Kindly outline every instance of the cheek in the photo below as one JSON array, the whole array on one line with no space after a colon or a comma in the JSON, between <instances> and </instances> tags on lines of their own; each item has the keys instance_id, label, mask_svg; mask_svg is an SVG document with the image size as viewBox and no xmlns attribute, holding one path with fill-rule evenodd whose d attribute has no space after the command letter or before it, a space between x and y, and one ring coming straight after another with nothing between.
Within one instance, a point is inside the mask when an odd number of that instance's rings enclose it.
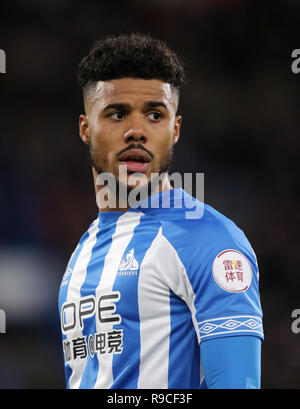
<instances>
[{"instance_id":1,"label":"cheek","mask_svg":"<svg viewBox=\"0 0 300 409\"><path fill-rule=\"evenodd\" d=\"M172 148L173 144L171 143L171 139L165 139L164 141L159 143L156 147L156 151L152 153L154 153L154 159L152 163L152 172L159 172L161 168L165 166L169 162L171 157L172 157Z\"/></svg>"},{"instance_id":2,"label":"cheek","mask_svg":"<svg viewBox=\"0 0 300 409\"><path fill-rule=\"evenodd\" d=\"M94 153L99 163L100 161L105 168L113 166L115 162L115 152L112 151L110 147L105 144L100 142L99 144L98 142L96 149L95 148Z\"/></svg>"},{"instance_id":3,"label":"cheek","mask_svg":"<svg viewBox=\"0 0 300 409\"><path fill-rule=\"evenodd\" d=\"M170 150L174 144L175 143L174 139L175 131L175 117L172 117L169 121L166 128L165 129L165 134L164 143L165 149Z\"/></svg>"},{"instance_id":4,"label":"cheek","mask_svg":"<svg viewBox=\"0 0 300 409\"><path fill-rule=\"evenodd\" d=\"M91 138L93 149L93 153L99 162L106 166L109 165L114 161L115 155L114 149L111 138L104 128L99 126L95 126L91 131Z\"/></svg>"},{"instance_id":5,"label":"cheek","mask_svg":"<svg viewBox=\"0 0 300 409\"><path fill-rule=\"evenodd\" d=\"M161 138L158 138L156 146L157 146L157 156L161 157L165 157L172 149L174 143L173 142L173 134L171 126L164 134Z\"/></svg>"}]
</instances>

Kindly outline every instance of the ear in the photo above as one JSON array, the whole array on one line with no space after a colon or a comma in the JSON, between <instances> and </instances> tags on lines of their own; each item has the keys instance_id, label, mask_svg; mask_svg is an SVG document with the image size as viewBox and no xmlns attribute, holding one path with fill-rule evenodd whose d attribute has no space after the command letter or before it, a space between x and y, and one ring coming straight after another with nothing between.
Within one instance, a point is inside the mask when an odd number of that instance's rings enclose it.
<instances>
[{"instance_id":1,"label":"ear","mask_svg":"<svg viewBox=\"0 0 300 409\"><path fill-rule=\"evenodd\" d=\"M89 145L90 143L89 127L88 122L88 118L85 114L81 114L79 118L79 133L82 140L85 144Z\"/></svg>"},{"instance_id":2,"label":"ear","mask_svg":"<svg viewBox=\"0 0 300 409\"><path fill-rule=\"evenodd\" d=\"M178 114L175 118L174 130L173 139L174 145L179 140L180 134L180 130L182 121L182 117L179 115Z\"/></svg>"}]
</instances>

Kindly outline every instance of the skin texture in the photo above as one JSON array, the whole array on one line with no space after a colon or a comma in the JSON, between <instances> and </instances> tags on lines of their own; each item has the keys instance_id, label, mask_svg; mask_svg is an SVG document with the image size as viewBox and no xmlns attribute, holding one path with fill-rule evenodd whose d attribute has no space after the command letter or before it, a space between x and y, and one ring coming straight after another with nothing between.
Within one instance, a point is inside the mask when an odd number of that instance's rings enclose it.
<instances>
[{"instance_id":1,"label":"skin texture","mask_svg":"<svg viewBox=\"0 0 300 409\"><path fill-rule=\"evenodd\" d=\"M79 134L84 143L89 146L91 158L94 165L92 168L96 195L104 187L96 183L98 175L103 172L109 172L120 182L131 188L135 187L137 182L132 174L130 178L130 183L128 183L129 172L120 180L119 175L120 155L129 148L142 148L151 160L142 171L150 183L151 173L158 173L166 170L172 156L173 146L179 139L182 116L177 115L178 99L177 91L169 84L159 80L148 80L132 78L123 78L104 82L100 81L87 87L84 91L85 114L81 114L79 118ZM164 181L159 185L158 190L172 189L166 174ZM118 206L104 209L98 204L99 210L127 210ZM108 107L113 103L114 107Z\"/></svg>"}]
</instances>

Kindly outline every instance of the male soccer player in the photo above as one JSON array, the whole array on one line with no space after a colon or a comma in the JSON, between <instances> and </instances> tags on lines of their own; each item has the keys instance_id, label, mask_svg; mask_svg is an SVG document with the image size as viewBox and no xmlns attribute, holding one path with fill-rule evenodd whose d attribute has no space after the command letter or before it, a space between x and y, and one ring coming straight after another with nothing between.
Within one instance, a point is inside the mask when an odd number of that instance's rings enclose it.
<instances>
[{"instance_id":1,"label":"male soccer player","mask_svg":"<svg viewBox=\"0 0 300 409\"><path fill-rule=\"evenodd\" d=\"M67 388L259 388L261 344L263 333L256 257L243 232L231 221L212 208L189 195L181 188L173 188L169 180L168 169L174 145L179 137L182 117L177 113L180 87L184 79L184 71L178 57L165 43L144 34L108 36L97 43L79 65L78 78L83 91L85 113L79 118L79 132L82 140L89 147L99 214L79 242L71 257L61 284L59 302ZM138 185L141 189L142 200L134 207L130 201L130 195ZM199 209L199 218L187 218L187 209L194 207Z\"/></svg>"}]
</instances>

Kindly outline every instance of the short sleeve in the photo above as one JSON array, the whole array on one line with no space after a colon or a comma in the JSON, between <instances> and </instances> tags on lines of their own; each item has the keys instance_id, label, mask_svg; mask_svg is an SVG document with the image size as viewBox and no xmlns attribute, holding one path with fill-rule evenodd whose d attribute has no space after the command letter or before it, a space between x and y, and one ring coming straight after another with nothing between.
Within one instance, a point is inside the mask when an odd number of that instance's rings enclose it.
<instances>
[{"instance_id":1,"label":"short sleeve","mask_svg":"<svg viewBox=\"0 0 300 409\"><path fill-rule=\"evenodd\" d=\"M161 251L168 260L168 264L164 263L164 279L171 290L187 304L191 312L194 326L197 332L199 342L221 337L247 335L256 336L263 340L264 336L259 287L259 271L257 259L254 251L244 232L232 221L209 206L205 205L203 217L198 220L188 220L178 217L178 221L165 221L162 225L162 235L166 240L168 244L161 242L160 247Z\"/></svg>"},{"instance_id":2,"label":"short sleeve","mask_svg":"<svg viewBox=\"0 0 300 409\"><path fill-rule=\"evenodd\" d=\"M263 338L262 312L260 300L259 285L259 271L256 256L250 244L242 231L236 227L232 227L228 230L220 228L218 236L208 244L206 248L199 257L195 257L187 272L188 277L195 295L194 300L195 311L200 341L221 337L241 335L251 335Z\"/></svg>"}]
</instances>

